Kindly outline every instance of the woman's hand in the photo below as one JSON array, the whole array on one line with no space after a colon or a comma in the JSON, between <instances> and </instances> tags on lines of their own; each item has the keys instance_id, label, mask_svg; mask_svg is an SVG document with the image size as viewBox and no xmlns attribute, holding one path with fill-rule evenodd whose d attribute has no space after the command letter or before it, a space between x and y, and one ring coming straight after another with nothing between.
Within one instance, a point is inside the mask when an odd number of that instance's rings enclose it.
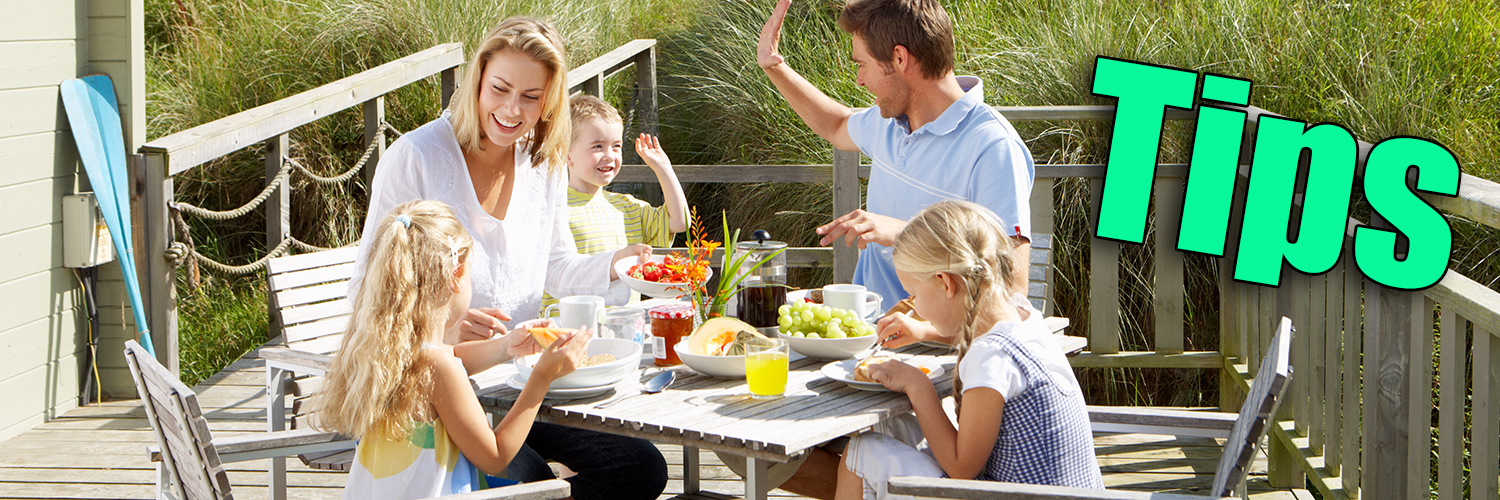
<instances>
[{"instance_id":1,"label":"woman's hand","mask_svg":"<svg viewBox=\"0 0 1500 500\"><path fill-rule=\"evenodd\" d=\"M616 252L611 262L610 271L610 280L613 281L620 279L615 270L614 264L626 258L635 257L641 262L645 262L651 257L652 251L652 247L646 244L638 243L626 247Z\"/></svg>"},{"instance_id":2,"label":"woman's hand","mask_svg":"<svg viewBox=\"0 0 1500 500\"><path fill-rule=\"evenodd\" d=\"M869 368L869 378L873 381L880 383L888 389L905 394L914 389L921 387L932 388L932 384L925 373L919 369L903 362L894 360L872 365Z\"/></svg>"},{"instance_id":3,"label":"woman's hand","mask_svg":"<svg viewBox=\"0 0 1500 500\"><path fill-rule=\"evenodd\" d=\"M504 323L512 319L508 314L496 308L481 308L477 309L469 309L458 325L460 332L459 343L490 339L497 335L504 335L509 332Z\"/></svg>"},{"instance_id":4,"label":"woman's hand","mask_svg":"<svg viewBox=\"0 0 1500 500\"><path fill-rule=\"evenodd\" d=\"M592 332L587 329L563 334L542 352L541 356L533 370L533 375L539 375L551 381L573 372L582 362L586 357L587 347L592 336Z\"/></svg>"},{"instance_id":5,"label":"woman's hand","mask_svg":"<svg viewBox=\"0 0 1500 500\"><path fill-rule=\"evenodd\" d=\"M930 322L922 321L914 319L901 311L882 318L877 322L877 338L882 340L883 345L888 348L897 348L927 340L935 340L946 343L952 343L950 339L941 336Z\"/></svg>"}]
</instances>

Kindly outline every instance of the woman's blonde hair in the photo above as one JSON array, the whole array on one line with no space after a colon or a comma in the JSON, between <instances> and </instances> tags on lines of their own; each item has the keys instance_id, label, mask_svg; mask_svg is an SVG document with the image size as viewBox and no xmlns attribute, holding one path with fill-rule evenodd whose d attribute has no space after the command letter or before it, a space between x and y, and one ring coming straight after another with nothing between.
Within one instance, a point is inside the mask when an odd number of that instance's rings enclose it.
<instances>
[{"instance_id":1,"label":"woman's blonde hair","mask_svg":"<svg viewBox=\"0 0 1500 500\"><path fill-rule=\"evenodd\" d=\"M399 205L383 218L371 241L366 274L353 300L353 310L340 347L314 402L315 426L357 438L372 434L396 437L406 436L413 422L431 420L428 396L432 385L430 363L425 361L422 344L440 342L448 319L448 304L454 293L452 286L460 267L467 261L474 242L446 204L434 201L414 201Z\"/></svg>"},{"instance_id":2,"label":"woman's blonde hair","mask_svg":"<svg viewBox=\"0 0 1500 500\"><path fill-rule=\"evenodd\" d=\"M451 120L458 143L466 151L477 151L485 137L481 125L483 121L482 113L478 108L478 98L487 64L494 55L507 50L513 50L543 65L548 73L548 83L545 90L542 113L530 136L528 153L534 167L545 161L550 170L564 163L571 140L571 124L569 115L566 76L568 69L562 42L555 28L543 21L526 17L511 17L489 32L475 51L460 85L450 102Z\"/></svg>"},{"instance_id":3,"label":"woman's blonde hair","mask_svg":"<svg viewBox=\"0 0 1500 500\"><path fill-rule=\"evenodd\" d=\"M985 332L978 332L975 324L982 309L1007 305L1006 291L1012 289L1014 245L1003 229L1004 224L994 212L980 205L966 201L943 201L924 208L908 222L907 226L895 239L893 261L896 268L922 279L929 279L940 273L948 273L964 286L959 295L964 299L965 319L961 325L956 345L961 361L975 337ZM955 400L961 400L962 390L961 383L955 379Z\"/></svg>"}]
</instances>

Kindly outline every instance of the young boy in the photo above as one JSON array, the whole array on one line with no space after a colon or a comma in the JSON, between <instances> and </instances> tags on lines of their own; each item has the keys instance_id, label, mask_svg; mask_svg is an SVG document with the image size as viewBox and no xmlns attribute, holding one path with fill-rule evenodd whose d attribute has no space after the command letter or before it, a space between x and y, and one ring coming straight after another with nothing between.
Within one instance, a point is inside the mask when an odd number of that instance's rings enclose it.
<instances>
[{"instance_id":1,"label":"young boy","mask_svg":"<svg viewBox=\"0 0 1500 500\"><path fill-rule=\"evenodd\" d=\"M654 172L662 188L666 204L657 208L628 194L610 192L603 189L617 177L622 161L623 120L617 110L598 97L582 94L570 100L573 140L568 155L569 183L568 198L570 227L579 253L588 255L617 250L631 244L642 243L659 248L672 246L675 233L686 231L688 222L687 202L683 190L672 169L671 162L655 137L642 133L635 143L637 153ZM613 303L623 302L623 293L616 291Z\"/></svg>"}]
</instances>

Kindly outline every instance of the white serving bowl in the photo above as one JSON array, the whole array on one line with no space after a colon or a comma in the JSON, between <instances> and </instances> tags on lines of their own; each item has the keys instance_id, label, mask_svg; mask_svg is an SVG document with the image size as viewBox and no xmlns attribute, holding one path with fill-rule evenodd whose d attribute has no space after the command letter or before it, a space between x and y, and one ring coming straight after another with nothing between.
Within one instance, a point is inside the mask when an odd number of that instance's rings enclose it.
<instances>
[{"instance_id":1,"label":"white serving bowl","mask_svg":"<svg viewBox=\"0 0 1500 500\"><path fill-rule=\"evenodd\" d=\"M866 291L866 305L867 313L864 318L868 321L874 322L884 315L885 310L881 307L882 296L875 292ZM812 290L794 290L788 292L786 299L788 304L804 301L809 295Z\"/></svg>"},{"instance_id":2,"label":"white serving bowl","mask_svg":"<svg viewBox=\"0 0 1500 500\"><path fill-rule=\"evenodd\" d=\"M833 339L794 337L778 332L777 335L788 343L791 349L807 357L832 360L853 358L857 353L874 347L875 339L879 336L874 334L858 337L839 338Z\"/></svg>"},{"instance_id":3,"label":"white serving bowl","mask_svg":"<svg viewBox=\"0 0 1500 500\"><path fill-rule=\"evenodd\" d=\"M618 382L638 368L642 351L641 345L627 339L595 338L590 341L587 351L588 357L606 353L614 354L617 359L613 362L579 369L555 380L550 385L550 389L572 389L589 388L612 385ZM540 353L521 357L514 360L522 382L528 379L535 364L540 359Z\"/></svg>"},{"instance_id":4,"label":"white serving bowl","mask_svg":"<svg viewBox=\"0 0 1500 500\"><path fill-rule=\"evenodd\" d=\"M723 378L744 378L746 374L745 360L743 355L737 356L715 356L691 354L688 346L689 342L684 341L677 344L674 349L680 359L692 369L706 375Z\"/></svg>"},{"instance_id":5,"label":"white serving bowl","mask_svg":"<svg viewBox=\"0 0 1500 500\"><path fill-rule=\"evenodd\" d=\"M657 298L676 298L685 294L688 287L688 283L660 283L641 280L629 276L628 271L633 267L641 262L634 258L626 258L614 263L614 269L620 280L632 289L644 295ZM664 261L665 255L653 255L649 260L658 264ZM713 268L709 266L707 277L711 278L713 274ZM681 289L673 289L674 286Z\"/></svg>"}]
</instances>

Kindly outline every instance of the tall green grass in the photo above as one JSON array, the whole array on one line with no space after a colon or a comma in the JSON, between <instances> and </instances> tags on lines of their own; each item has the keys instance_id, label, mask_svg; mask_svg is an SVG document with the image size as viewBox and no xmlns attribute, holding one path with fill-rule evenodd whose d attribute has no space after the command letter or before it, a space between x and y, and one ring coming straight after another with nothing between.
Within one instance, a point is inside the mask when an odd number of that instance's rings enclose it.
<instances>
[{"instance_id":1,"label":"tall green grass","mask_svg":"<svg viewBox=\"0 0 1500 500\"><path fill-rule=\"evenodd\" d=\"M1366 142L1401 134L1434 139L1454 151L1466 173L1496 180L1500 164L1500 7L1492 3L1291 1L1111 2L1072 0L946 2L956 26L958 72L984 78L988 103L999 105L1103 104L1089 92L1094 56L1104 55L1253 79L1252 104L1299 120L1341 123ZM632 38L658 38L663 144L678 164L828 163L832 151L791 112L753 61L756 36L771 7L771 1L615 0L579 1L397 0L148 0L150 62L148 68L150 136L159 136L291 95L440 43L458 41L470 45L496 21L513 13L529 13L553 20L566 37L572 62L580 63ZM715 228L721 208L735 227L765 228L794 245L816 244L810 228L825 221L821 217L777 212L829 213L832 199L827 185L754 184L689 186L690 200ZM838 1L798 0L787 20L781 49L793 67L832 97L851 106L868 106L872 97L854 84L848 37L836 28ZM1087 183L1069 179L1056 186L1056 303L1059 314L1074 318L1074 333L1086 333L1088 274ZM1215 406L1217 384L1212 371L1088 370L1083 377L1092 402ZM357 181L342 189L297 184L292 231L299 239L337 246L358 238L366 187ZM211 207L231 207L249 199L264 181L257 147L178 177L177 198ZM1110 128L1107 123L1050 122L1016 124L1039 163L1103 163ZM1124 245L1121 276L1123 349L1152 349L1152 246ZM292 132L293 154L325 174L343 170L361 152L359 115L349 111ZM1213 260L1188 259L1188 350L1217 349L1217 269ZM1497 231L1458 221L1454 268L1490 285L1500 276L1493 258ZM216 257L244 260L263 250L263 222L256 215L226 224L194 225L195 234L213 233L221 248ZM388 121L407 131L437 116L435 81L409 87L387 97ZM1173 124L1163 143L1163 161L1186 162L1191 127ZM184 312L183 331L213 322L213 316ZM241 299L213 295L189 300L262 300L247 291ZM799 277L806 285L826 281L827 273ZM617 87L610 94L623 106L629 93Z\"/></svg>"}]
</instances>

